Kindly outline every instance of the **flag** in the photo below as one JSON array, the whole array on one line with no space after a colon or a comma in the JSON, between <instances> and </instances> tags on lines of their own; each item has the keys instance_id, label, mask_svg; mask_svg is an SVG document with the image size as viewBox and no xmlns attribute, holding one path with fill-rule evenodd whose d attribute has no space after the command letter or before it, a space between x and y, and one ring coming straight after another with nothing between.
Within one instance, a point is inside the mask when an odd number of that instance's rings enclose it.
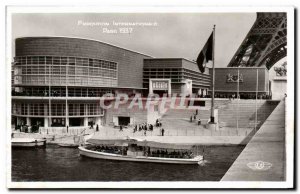
<instances>
[{"instance_id":1,"label":"flag","mask_svg":"<svg viewBox=\"0 0 300 194\"><path fill-rule=\"evenodd\" d=\"M197 64L200 71L202 74L205 70L205 66L204 65L210 60L212 60L213 46L213 32L212 32L208 40L199 54L197 60Z\"/></svg>"}]
</instances>

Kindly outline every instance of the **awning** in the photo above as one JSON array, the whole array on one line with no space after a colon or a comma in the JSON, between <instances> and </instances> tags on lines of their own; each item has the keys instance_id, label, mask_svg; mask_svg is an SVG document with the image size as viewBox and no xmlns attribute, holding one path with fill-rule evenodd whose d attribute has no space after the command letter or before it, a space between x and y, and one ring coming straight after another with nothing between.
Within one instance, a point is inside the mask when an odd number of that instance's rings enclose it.
<instances>
[{"instance_id":1,"label":"awning","mask_svg":"<svg viewBox=\"0 0 300 194\"><path fill-rule=\"evenodd\" d=\"M119 146L124 145L122 144L127 143L127 141L126 140L116 139L107 139L109 140L105 139L90 139L88 140L87 141L87 142L95 145L104 145Z\"/></svg>"},{"instance_id":2,"label":"awning","mask_svg":"<svg viewBox=\"0 0 300 194\"><path fill-rule=\"evenodd\" d=\"M183 144L164 143L158 142L148 141L145 141L141 142L137 142L137 145L142 146L146 146L152 148L163 149L167 149L184 150L189 150L193 148L193 145Z\"/></svg>"},{"instance_id":3,"label":"awning","mask_svg":"<svg viewBox=\"0 0 300 194\"><path fill-rule=\"evenodd\" d=\"M120 146L127 146L130 144L136 144L139 146L146 146L151 148L164 149L184 150L191 150L193 147L193 145L187 144L182 144L166 143L150 141L148 141L140 139L139 140L135 139L123 138L125 139L91 139L87 140L87 142L95 145L101 145Z\"/></svg>"}]
</instances>

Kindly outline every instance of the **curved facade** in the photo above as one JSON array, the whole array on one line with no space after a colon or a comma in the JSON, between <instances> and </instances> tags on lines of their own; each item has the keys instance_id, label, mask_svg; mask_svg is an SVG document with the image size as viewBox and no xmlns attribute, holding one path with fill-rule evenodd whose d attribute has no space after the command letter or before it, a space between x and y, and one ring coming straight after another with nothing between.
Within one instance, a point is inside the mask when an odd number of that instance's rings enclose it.
<instances>
[{"instance_id":1,"label":"curved facade","mask_svg":"<svg viewBox=\"0 0 300 194\"><path fill-rule=\"evenodd\" d=\"M117 93L118 91L137 92L141 91L142 87L143 73L143 60L149 56L98 41L76 38L54 37L27 37L16 39L15 45L16 51L13 68L13 77L14 82L13 89L12 115L16 118L17 125L38 125L46 127L87 126L92 123L101 125L103 122L104 111L100 108L99 101L99 97L106 93Z\"/></svg>"},{"instance_id":2,"label":"curved facade","mask_svg":"<svg viewBox=\"0 0 300 194\"><path fill-rule=\"evenodd\" d=\"M151 57L137 52L136 52L125 49L105 43L93 40L75 38L55 37L27 37L25 38L20 38L16 39L16 59L20 61L20 56L23 64L29 62L33 65L39 63L40 59L43 64L45 60L45 72L49 64L53 64L53 66L59 66L63 67L58 72L58 68L53 69L53 73L56 75L60 72L60 77L66 77L66 73L71 77L78 71L78 76L82 74L81 79L83 75L97 76L96 82L101 82L100 76L111 78L109 79L101 79L105 82L99 86L126 88L142 88L143 72L143 59ZM35 56L34 61L25 61L25 57L32 57ZM89 86L91 84L86 84L87 80L80 84ZM68 72L63 68L64 66L69 67ZM70 84L76 85L71 79ZM89 83L93 84L93 80Z\"/></svg>"},{"instance_id":3,"label":"curved facade","mask_svg":"<svg viewBox=\"0 0 300 194\"><path fill-rule=\"evenodd\" d=\"M40 86L46 86L50 85L55 86L81 86L114 87L118 87L118 82L117 71L118 63L99 59L85 58L80 57L60 56L19 56L15 57L15 71L17 75L15 84L21 85Z\"/></svg>"}]
</instances>

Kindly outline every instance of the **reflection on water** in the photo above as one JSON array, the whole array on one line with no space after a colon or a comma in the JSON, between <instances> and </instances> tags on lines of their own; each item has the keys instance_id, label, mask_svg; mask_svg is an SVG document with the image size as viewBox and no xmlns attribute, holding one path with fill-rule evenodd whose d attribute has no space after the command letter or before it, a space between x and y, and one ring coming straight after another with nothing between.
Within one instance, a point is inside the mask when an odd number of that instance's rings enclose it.
<instances>
[{"instance_id":1,"label":"reflection on water","mask_svg":"<svg viewBox=\"0 0 300 194\"><path fill-rule=\"evenodd\" d=\"M156 163L146 163L104 160L82 157L79 154L78 149L70 148L63 148L51 145L47 145L47 149L12 149L12 181L217 181L221 179L233 162L244 148L244 146L207 146L204 148L205 160L199 165L160 164Z\"/></svg>"}]
</instances>

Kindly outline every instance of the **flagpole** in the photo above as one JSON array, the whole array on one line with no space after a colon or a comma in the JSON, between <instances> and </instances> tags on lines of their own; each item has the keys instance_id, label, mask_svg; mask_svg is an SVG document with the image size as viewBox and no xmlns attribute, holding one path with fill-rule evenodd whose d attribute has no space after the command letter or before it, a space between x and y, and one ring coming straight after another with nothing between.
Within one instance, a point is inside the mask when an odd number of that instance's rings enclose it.
<instances>
[{"instance_id":1,"label":"flagpole","mask_svg":"<svg viewBox=\"0 0 300 194\"><path fill-rule=\"evenodd\" d=\"M215 26L217 25L214 25L213 30L213 39L212 54L212 70L213 68L212 75L213 73L212 80L213 78L212 83L212 92L211 107L211 117L210 121L211 123L215 123L214 116L214 103L215 87L215 69L214 65L215 59L214 61L215 41Z\"/></svg>"},{"instance_id":2,"label":"flagpole","mask_svg":"<svg viewBox=\"0 0 300 194\"><path fill-rule=\"evenodd\" d=\"M239 128L239 76L240 78L239 71L239 67L237 67L237 98L236 96L237 102L237 132Z\"/></svg>"},{"instance_id":3,"label":"flagpole","mask_svg":"<svg viewBox=\"0 0 300 194\"><path fill-rule=\"evenodd\" d=\"M255 133L257 129L257 103L258 89L258 70L257 68L256 77L256 92L255 107Z\"/></svg>"}]
</instances>

